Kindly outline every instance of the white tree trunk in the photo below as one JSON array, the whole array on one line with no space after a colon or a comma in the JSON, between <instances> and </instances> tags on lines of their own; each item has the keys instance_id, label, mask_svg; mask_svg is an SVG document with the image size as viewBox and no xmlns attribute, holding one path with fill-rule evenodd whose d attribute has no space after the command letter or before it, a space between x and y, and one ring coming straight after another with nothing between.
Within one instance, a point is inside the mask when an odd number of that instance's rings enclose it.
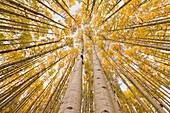
<instances>
[{"instance_id":1,"label":"white tree trunk","mask_svg":"<svg viewBox=\"0 0 170 113\"><path fill-rule=\"evenodd\" d=\"M83 50L84 46L83 43L79 54L76 61L75 66L74 68L68 84L68 86L66 90L65 94L60 107L58 113L80 113L81 107L82 86L82 70L83 54Z\"/></svg>"},{"instance_id":2,"label":"white tree trunk","mask_svg":"<svg viewBox=\"0 0 170 113\"><path fill-rule=\"evenodd\" d=\"M106 79L104 71L102 67L95 51L95 48L93 42L92 45L92 49L93 61L93 65L94 81L94 99L95 109L95 113L118 113L120 112L120 108L115 108L118 107L118 103L117 103L112 91L111 90L110 86L107 80Z\"/></svg>"}]
</instances>

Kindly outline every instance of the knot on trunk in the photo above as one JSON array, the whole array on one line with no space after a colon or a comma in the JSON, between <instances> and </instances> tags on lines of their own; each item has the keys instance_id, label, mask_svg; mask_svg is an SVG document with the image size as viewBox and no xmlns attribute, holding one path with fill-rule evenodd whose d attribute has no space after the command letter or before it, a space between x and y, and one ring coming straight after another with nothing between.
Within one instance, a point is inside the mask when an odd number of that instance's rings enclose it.
<instances>
[{"instance_id":1,"label":"knot on trunk","mask_svg":"<svg viewBox=\"0 0 170 113\"><path fill-rule=\"evenodd\" d=\"M105 86L103 86L101 87L107 89L107 87Z\"/></svg>"},{"instance_id":2,"label":"knot on trunk","mask_svg":"<svg viewBox=\"0 0 170 113\"><path fill-rule=\"evenodd\" d=\"M68 107L66 108L68 109L72 109L74 108L70 106Z\"/></svg>"},{"instance_id":3,"label":"knot on trunk","mask_svg":"<svg viewBox=\"0 0 170 113\"><path fill-rule=\"evenodd\" d=\"M83 55L81 55L82 61L83 59Z\"/></svg>"},{"instance_id":4,"label":"knot on trunk","mask_svg":"<svg viewBox=\"0 0 170 113\"><path fill-rule=\"evenodd\" d=\"M105 110L104 110L100 113L109 113L109 111Z\"/></svg>"}]
</instances>

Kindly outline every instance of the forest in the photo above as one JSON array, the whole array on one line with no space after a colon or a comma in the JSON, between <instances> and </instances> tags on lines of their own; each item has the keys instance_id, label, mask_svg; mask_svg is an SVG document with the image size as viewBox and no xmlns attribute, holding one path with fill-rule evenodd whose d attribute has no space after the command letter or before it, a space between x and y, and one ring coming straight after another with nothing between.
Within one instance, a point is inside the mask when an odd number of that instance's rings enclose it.
<instances>
[{"instance_id":1,"label":"forest","mask_svg":"<svg viewBox=\"0 0 170 113\"><path fill-rule=\"evenodd\" d=\"M170 0L0 0L0 113L169 113L170 111L170 33Z\"/></svg>"}]
</instances>

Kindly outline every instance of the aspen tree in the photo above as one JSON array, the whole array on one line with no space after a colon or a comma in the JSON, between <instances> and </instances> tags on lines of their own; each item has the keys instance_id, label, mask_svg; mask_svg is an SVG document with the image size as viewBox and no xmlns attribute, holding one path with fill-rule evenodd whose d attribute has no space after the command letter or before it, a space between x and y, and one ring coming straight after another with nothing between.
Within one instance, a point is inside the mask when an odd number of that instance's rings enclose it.
<instances>
[{"instance_id":1,"label":"aspen tree","mask_svg":"<svg viewBox=\"0 0 170 113\"><path fill-rule=\"evenodd\" d=\"M83 53L84 47L84 43L83 41L80 49L80 52L76 60L74 69L73 70L72 75L71 75L69 83L63 99L60 107L58 113L78 113L82 111L80 111L81 105L81 94L82 88L81 90L82 84L82 75L83 59Z\"/></svg>"}]
</instances>

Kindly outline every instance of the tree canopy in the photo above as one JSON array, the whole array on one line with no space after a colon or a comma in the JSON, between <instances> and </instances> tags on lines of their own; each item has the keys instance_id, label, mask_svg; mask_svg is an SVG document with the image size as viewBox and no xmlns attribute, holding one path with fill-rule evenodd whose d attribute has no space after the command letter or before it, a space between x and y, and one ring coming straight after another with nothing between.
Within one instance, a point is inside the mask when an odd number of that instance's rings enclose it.
<instances>
[{"instance_id":1,"label":"tree canopy","mask_svg":"<svg viewBox=\"0 0 170 113\"><path fill-rule=\"evenodd\" d=\"M81 113L112 113L113 111L116 113L166 113L170 112L170 88L169 84L170 74L170 33L169 31L170 19L169 15L170 11L170 4L169 0L0 0L0 112L5 113L54 113L77 113L78 110Z\"/></svg>"}]
</instances>

